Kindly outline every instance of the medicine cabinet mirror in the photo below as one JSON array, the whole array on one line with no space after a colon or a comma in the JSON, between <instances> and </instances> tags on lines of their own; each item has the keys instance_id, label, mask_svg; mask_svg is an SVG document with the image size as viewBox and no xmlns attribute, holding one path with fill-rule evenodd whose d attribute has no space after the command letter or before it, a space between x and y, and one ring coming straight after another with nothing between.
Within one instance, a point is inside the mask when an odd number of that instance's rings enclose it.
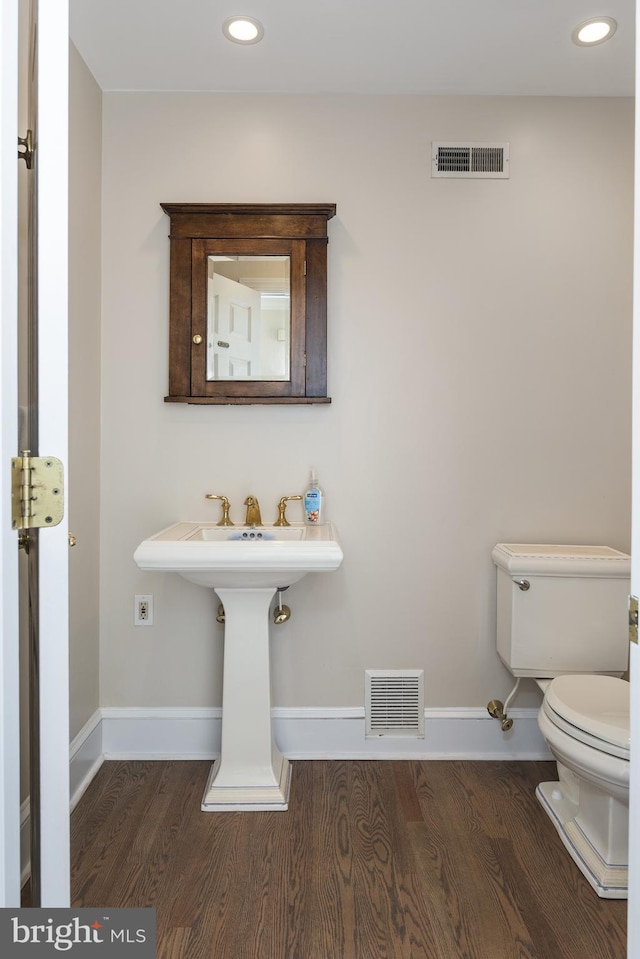
<instances>
[{"instance_id":1,"label":"medicine cabinet mirror","mask_svg":"<svg viewBox=\"0 0 640 959\"><path fill-rule=\"evenodd\" d=\"M336 213L334 204L160 204L170 218L170 304L169 393L165 401L199 404L296 403L330 403L327 393L326 345L327 221Z\"/></svg>"}]
</instances>

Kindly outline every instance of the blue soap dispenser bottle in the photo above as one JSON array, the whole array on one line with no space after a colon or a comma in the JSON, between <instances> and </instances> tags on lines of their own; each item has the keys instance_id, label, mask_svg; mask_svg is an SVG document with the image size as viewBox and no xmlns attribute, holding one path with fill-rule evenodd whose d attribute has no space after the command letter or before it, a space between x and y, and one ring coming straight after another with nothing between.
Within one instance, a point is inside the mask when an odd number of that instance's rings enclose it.
<instances>
[{"instance_id":1,"label":"blue soap dispenser bottle","mask_svg":"<svg viewBox=\"0 0 640 959\"><path fill-rule=\"evenodd\" d=\"M319 525L324 522L324 495L318 483L315 471L312 468L308 488L304 494L303 501L305 522L309 525Z\"/></svg>"}]
</instances>

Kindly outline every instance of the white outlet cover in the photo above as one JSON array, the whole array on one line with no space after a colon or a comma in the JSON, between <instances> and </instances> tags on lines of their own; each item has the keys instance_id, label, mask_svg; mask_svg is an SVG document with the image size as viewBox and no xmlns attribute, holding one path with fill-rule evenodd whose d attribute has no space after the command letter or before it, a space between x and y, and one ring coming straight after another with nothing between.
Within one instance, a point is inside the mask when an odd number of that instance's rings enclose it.
<instances>
[{"instance_id":1,"label":"white outlet cover","mask_svg":"<svg viewBox=\"0 0 640 959\"><path fill-rule=\"evenodd\" d=\"M136 595L134 598L134 626L153 626L153 594L147 594L145 595ZM147 611L146 619L140 615L141 611L141 606L146 603Z\"/></svg>"}]
</instances>

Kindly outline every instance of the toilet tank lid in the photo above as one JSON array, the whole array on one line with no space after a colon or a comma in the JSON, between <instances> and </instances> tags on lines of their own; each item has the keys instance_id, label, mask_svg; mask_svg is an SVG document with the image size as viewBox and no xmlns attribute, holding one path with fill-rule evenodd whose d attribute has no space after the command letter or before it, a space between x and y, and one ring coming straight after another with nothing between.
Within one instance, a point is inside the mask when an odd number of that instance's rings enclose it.
<instances>
[{"instance_id":1,"label":"toilet tank lid","mask_svg":"<svg viewBox=\"0 0 640 959\"><path fill-rule=\"evenodd\" d=\"M492 550L492 558L495 565L514 575L580 576L628 578L630 574L630 556L611 547L605 546L547 544L525 544L499 543Z\"/></svg>"}]
</instances>

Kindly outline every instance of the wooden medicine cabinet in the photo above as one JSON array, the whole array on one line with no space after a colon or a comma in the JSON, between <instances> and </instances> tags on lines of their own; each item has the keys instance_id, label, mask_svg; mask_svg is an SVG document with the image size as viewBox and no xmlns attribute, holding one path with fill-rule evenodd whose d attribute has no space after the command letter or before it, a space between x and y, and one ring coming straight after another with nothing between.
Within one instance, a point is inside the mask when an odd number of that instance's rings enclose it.
<instances>
[{"instance_id":1,"label":"wooden medicine cabinet","mask_svg":"<svg viewBox=\"0 0 640 959\"><path fill-rule=\"evenodd\" d=\"M335 215L336 204L241 204L161 203L161 207L170 218L170 303L169 392L164 401L195 404L297 404L330 403L327 393L327 221Z\"/></svg>"}]
</instances>

